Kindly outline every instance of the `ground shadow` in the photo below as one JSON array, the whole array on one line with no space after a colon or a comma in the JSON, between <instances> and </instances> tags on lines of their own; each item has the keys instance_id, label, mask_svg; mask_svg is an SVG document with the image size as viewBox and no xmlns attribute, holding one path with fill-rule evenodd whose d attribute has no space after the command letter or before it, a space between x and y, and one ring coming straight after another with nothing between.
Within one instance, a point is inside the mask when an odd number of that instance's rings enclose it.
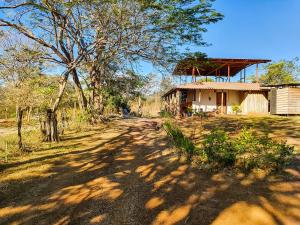
<instances>
[{"instance_id":1,"label":"ground shadow","mask_svg":"<svg viewBox=\"0 0 300 225\"><path fill-rule=\"evenodd\" d=\"M196 169L178 159L177 155L168 147L166 136L162 130L156 131L155 122L149 119L122 120L104 131L81 138L82 149L63 154L55 158L44 159L44 165L48 167L41 176L11 180L7 179L5 192L16 193L0 201L0 224L154 224L271 224L300 224L300 160L297 156L284 175L260 174L247 174L228 172L209 173Z\"/></svg>"}]
</instances>

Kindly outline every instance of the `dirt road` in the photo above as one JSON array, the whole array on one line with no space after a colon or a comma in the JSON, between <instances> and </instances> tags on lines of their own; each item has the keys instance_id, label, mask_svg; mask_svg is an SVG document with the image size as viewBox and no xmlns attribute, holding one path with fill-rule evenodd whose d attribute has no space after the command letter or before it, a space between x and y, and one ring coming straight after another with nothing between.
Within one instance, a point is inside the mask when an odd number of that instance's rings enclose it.
<instances>
[{"instance_id":1,"label":"dirt road","mask_svg":"<svg viewBox=\"0 0 300 225\"><path fill-rule=\"evenodd\" d=\"M299 160L295 160L293 167L286 171L290 174L284 178L261 174L249 175L238 173L226 176L224 172L214 173L208 173L194 168L180 161L174 152L169 149L165 135L163 131L156 131L154 121L146 119L130 119L116 122L105 128L97 130L75 137L71 135L67 138L63 146L69 150L51 154L51 149L47 150L47 155L36 155L32 158L7 165L1 175L2 200L0 200L0 224L93 224L130 225L155 224L159 225L168 224L187 224L242 225L300 224L300 173ZM18 175L18 171L22 171L22 175Z\"/></svg>"}]
</instances>

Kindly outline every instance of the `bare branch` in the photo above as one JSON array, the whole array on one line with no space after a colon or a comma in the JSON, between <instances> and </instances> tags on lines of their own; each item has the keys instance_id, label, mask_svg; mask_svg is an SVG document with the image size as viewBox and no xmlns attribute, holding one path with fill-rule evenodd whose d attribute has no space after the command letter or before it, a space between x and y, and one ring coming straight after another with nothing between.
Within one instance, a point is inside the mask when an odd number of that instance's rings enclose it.
<instances>
[{"instance_id":1,"label":"bare branch","mask_svg":"<svg viewBox=\"0 0 300 225\"><path fill-rule=\"evenodd\" d=\"M2 24L0 24L0 26L8 26L14 28L27 37L37 42L45 47L49 48L58 55L59 58L66 63L67 63L67 60L63 54L54 46L48 43L44 40L35 36L33 33L27 30L23 27L19 25L15 24L0 18L0 22L2 22Z\"/></svg>"},{"instance_id":2,"label":"bare branch","mask_svg":"<svg viewBox=\"0 0 300 225\"><path fill-rule=\"evenodd\" d=\"M32 3L28 2L23 2L25 3L16 4L18 5L8 6L0 6L0 9L14 9L25 6L32 5L34 5Z\"/></svg>"}]
</instances>

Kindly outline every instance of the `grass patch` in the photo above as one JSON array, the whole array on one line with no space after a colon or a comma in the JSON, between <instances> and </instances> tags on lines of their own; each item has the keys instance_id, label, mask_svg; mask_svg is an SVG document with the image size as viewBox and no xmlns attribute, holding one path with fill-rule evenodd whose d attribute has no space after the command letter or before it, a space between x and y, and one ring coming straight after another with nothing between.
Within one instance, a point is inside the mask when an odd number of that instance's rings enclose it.
<instances>
[{"instance_id":1,"label":"grass patch","mask_svg":"<svg viewBox=\"0 0 300 225\"><path fill-rule=\"evenodd\" d=\"M174 124L170 119L163 124L163 126L169 137L170 135L172 142L176 148L180 150L183 153L187 155L188 160L191 160L192 156L196 153L196 148L194 144L188 137L184 136L183 132L181 131L179 127Z\"/></svg>"},{"instance_id":2,"label":"grass patch","mask_svg":"<svg viewBox=\"0 0 300 225\"><path fill-rule=\"evenodd\" d=\"M11 158L24 154L24 150L23 152L18 149L18 139L17 134L7 134L9 135L1 136L0 139L0 161L7 161ZM23 131L22 134L22 140L25 151L29 152L37 150L41 145L42 141L42 137L40 132L37 128L33 130L27 131Z\"/></svg>"}]
</instances>

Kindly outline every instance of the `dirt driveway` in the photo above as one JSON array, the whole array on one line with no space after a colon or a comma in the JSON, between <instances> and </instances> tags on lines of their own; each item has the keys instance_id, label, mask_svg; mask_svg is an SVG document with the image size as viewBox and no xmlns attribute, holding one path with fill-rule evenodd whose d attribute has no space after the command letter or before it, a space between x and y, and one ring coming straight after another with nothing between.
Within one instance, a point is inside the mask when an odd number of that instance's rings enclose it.
<instances>
[{"instance_id":1,"label":"dirt driveway","mask_svg":"<svg viewBox=\"0 0 300 225\"><path fill-rule=\"evenodd\" d=\"M4 167L0 175L0 199L0 224L110 224L115 225L170 224L182 224L247 225L300 224L300 164L298 158L287 171L289 175L283 177L260 174L252 174L248 175L236 173L229 175L222 172L216 173L205 173L180 161L168 147L164 131L156 131L154 121L146 119L131 119L116 122L102 129L97 129L77 136L71 135L67 137L64 143L64 151L59 152L49 148L44 155L37 153L28 159L12 162Z\"/></svg>"}]
</instances>

